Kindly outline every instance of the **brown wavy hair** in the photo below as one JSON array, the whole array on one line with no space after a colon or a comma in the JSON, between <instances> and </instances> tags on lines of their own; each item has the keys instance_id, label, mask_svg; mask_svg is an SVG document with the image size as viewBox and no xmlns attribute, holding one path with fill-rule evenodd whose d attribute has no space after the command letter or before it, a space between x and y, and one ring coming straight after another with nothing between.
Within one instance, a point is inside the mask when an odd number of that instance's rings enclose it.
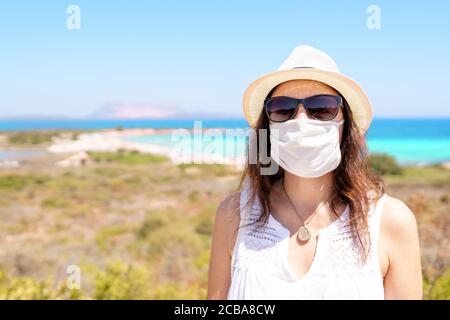
<instances>
[{"instance_id":1,"label":"brown wavy hair","mask_svg":"<svg viewBox=\"0 0 450 320\"><path fill-rule=\"evenodd\" d=\"M345 121L340 146L342 156L340 164L334 171L334 185L329 199L332 212L338 217L336 210L341 203L349 206L349 220L352 237L359 250L361 261L365 262L371 246L370 239L368 235L368 216L371 201L379 199L385 191L384 183L380 177L371 167L368 160L368 152L365 137L356 126L352 113L345 99L342 95L343 101L343 113ZM270 158L270 135L269 120L266 113L262 111L255 127L256 131L255 139L257 156L256 163L247 161L241 177L238 189L242 190L245 180L249 179L251 190L250 197L245 205L253 205L255 200L259 201L261 212L258 219L250 224L267 222L271 205L269 195L275 182L284 177L284 169L279 166L277 173L270 175L261 175L261 169L270 165L261 163L260 155L261 147L265 143L267 154ZM268 134L260 138L259 129L266 129ZM374 191L374 196L369 197L369 190ZM247 140L247 157L250 144ZM273 92L274 88L268 96Z\"/></svg>"}]
</instances>

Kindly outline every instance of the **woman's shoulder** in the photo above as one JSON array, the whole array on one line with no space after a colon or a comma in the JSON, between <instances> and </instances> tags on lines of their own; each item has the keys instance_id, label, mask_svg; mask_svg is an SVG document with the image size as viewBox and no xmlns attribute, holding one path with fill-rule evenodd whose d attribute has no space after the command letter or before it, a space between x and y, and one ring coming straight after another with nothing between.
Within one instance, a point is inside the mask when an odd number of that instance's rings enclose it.
<instances>
[{"instance_id":1,"label":"woman's shoulder","mask_svg":"<svg viewBox=\"0 0 450 320\"><path fill-rule=\"evenodd\" d=\"M383 205L382 218L382 225L387 231L391 231L394 235L399 232L410 231L415 229L417 224L415 215L407 205L401 200L397 198L390 196L386 194L385 200Z\"/></svg>"},{"instance_id":2,"label":"woman's shoulder","mask_svg":"<svg viewBox=\"0 0 450 320\"><path fill-rule=\"evenodd\" d=\"M387 196L384 202L383 210L381 220L382 245L384 254L384 261L383 274L385 278L385 287L390 291L400 290L399 288L406 288L405 283L410 283L414 289L409 290L403 289L404 290L413 292L416 290L420 293L421 283L420 243L416 219L414 214L408 206L402 201L393 197Z\"/></svg>"},{"instance_id":3,"label":"woman's shoulder","mask_svg":"<svg viewBox=\"0 0 450 320\"><path fill-rule=\"evenodd\" d=\"M381 231L384 235L390 246L407 249L406 247L413 239L417 238L417 221L415 215L407 205L400 199L386 195L383 207L381 219Z\"/></svg>"},{"instance_id":4,"label":"woman's shoulder","mask_svg":"<svg viewBox=\"0 0 450 320\"><path fill-rule=\"evenodd\" d=\"M215 223L215 231L226 235L227 242L227 246L229 250L230 256L236 239L236 232L234 232L238 229L240 222L240 196L241 192L235 192L225 197L220 203L218 207L216 212Z\"/></svg>"},{"instance_id":5,"label":"woman's shoulder","mask_svg":"<svg viewBox=\"0 0 450 320\"><path fill-rule=\"evenodd\" d=\"M236 192L226 196L220 203L217 209L217 211L216 215L220 218L224 220L231 219L235 217L237 215L239 215L240 200L240 196L241 192Z\"/></svg>"}]
</instances>

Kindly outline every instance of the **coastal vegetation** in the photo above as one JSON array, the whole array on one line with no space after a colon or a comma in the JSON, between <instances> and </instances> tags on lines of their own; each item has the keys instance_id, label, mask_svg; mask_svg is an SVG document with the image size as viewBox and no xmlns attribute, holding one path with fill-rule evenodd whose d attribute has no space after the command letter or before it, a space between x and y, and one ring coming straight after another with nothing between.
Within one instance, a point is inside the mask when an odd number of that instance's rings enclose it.
<instances>
[{"instance_id":1,"label":"coastal vegetation","mask_svg":"<svg viewBox=\"0 0 450 320\"><path fill-rule=\"evenodd\" d=\"M0 132L0 136L1 135L5 136L7 141L10 145L21 146L34 146L46 144L51 143L54 137L58 137L75 140L78 136L81 130L28 130L26 131L10 131Z\"/></svg>"},{"instance_id":2,"label":"coastal vegetation","mask_svg":"<svg viewBox=\"0 0 450 320\"><path fill-rule=\"evenodd\" d=\"M216 207L224 197L236 189L239 179L239 171L232 166L220 165L174 164L165 157L122 150L117 152L89 152L94 161L82 167L66 168L54 166L58 156L31 159L18 168L4 168L0 170L0 299L202 299L206 297L207 277L212 230ZM425 299L450 299L450 255L448 251L450 199L450 170L438 165L422 166L400 166L386 155L373 155L369 162L375 171L381 172L386 183L388 194L402 199L413 211L417 218L421 241ZM68 287L67 282L71 276L67 267L76 265L80 271L80 287Z\"/></svg>"}]
</instances>

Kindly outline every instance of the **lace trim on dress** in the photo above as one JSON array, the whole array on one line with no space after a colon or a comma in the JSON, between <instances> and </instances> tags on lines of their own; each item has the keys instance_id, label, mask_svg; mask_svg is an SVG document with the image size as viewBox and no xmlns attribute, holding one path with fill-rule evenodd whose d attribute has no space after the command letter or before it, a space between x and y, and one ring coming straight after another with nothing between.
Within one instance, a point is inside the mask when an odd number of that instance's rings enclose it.
<instances>
[{"instance_id":1,"label":"lace trim on dress","mask_svg":"<svg viewBox=\"0 0 450 320\"><path fill-rule=\"evenodd\" d=\"M369 212L369 231L372 244L365 264L361 265L359 250L352 236L350 227L348 207L340 217L328 226L319 231L319 237L315 256L307 275L326 276L347 274L381 272L378 257L378 244L379 222L385 196L385 194L376 204L372 203ZM257 272L268 272L277 276L285 276L286 272L295 280L295 276L289 270L287 266L287 248L290 232L270 214L266 224L254 224L240 228L238 235L232 261L233 266L249 268ZM260 214L260 206L257 200L250 206L245 206L250 195L248 184L244 183L244 187L241 193L241 225L255 222Z\"/></svg>"}]
</instances>

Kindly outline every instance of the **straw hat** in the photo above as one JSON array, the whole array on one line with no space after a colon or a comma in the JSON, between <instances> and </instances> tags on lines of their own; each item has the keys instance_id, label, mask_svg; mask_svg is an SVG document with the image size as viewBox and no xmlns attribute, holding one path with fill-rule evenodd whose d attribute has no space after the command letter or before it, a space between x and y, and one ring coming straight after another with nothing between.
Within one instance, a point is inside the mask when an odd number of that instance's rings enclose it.
<instances>
[{"instance_id":1,"label":"straw hat","mask_svg":"<svg viewBox=\"0 0 450 320\"><path fill-rule=\"evenodd\" d=\"M245 117L251 128L254 128L262 110L263 110L264 100L272 89L279 84L291 80L302 79L315 80L326 84L332 87L340 93L346 100L353 114L354 119L359 129L364 132L369 128L372 118L372 109L369 101L366 95L360 86L353 80L340 72L334 60L324 52L310 46L305 45L301 45L296 47L276 71L270 72L258 78L251 83L246 90L243 97L243 109Z\"/></svg>"}]
</instances>

